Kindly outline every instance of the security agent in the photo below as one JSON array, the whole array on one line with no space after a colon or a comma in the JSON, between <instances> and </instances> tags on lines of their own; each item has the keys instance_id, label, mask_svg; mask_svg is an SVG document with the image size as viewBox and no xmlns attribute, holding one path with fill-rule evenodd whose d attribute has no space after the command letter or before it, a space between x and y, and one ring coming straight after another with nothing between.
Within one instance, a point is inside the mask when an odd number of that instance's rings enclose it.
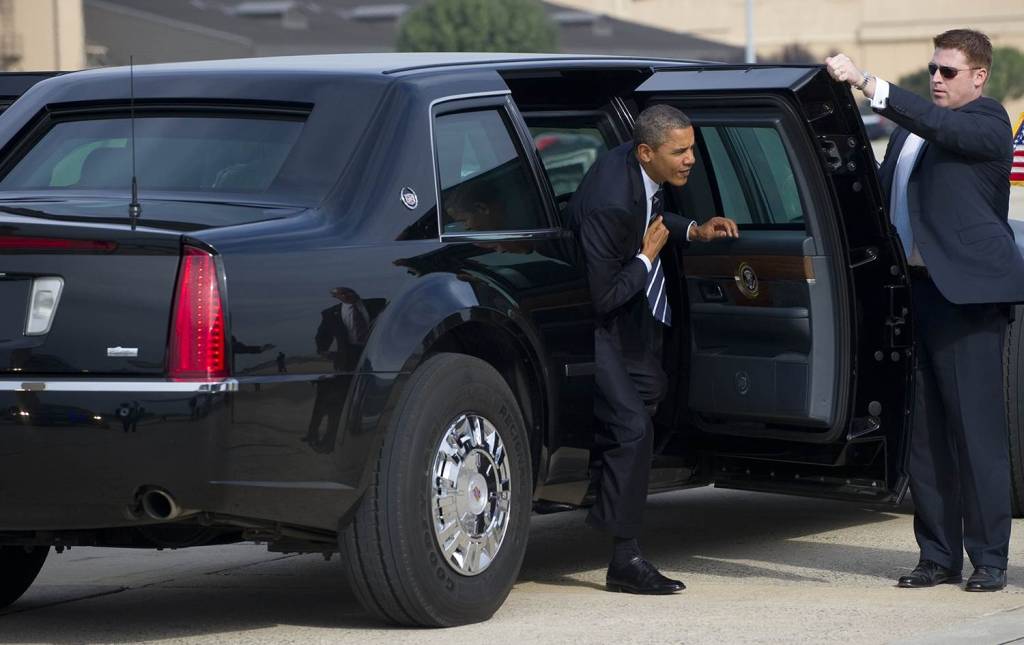
<instances>
[{"instance_id":1,"label":"security agent","mask_svg":"<svg viewBox=\"0 0 1024 645\"><path fill-rule=\"evenodd\" d=\"M908 260L914 308L918 365L910 462L911 488L915 505L914 531L920 548L920 564L897 582L900 587L913 588L960 582L964 548L975 568L965 587L967 591L996 591L1005 587L1011 519L1010 468L1002 374L1003 341L1010 315L1009 303L1024 301L1024 264L1008 224L1009 175L1012 162L1012 135L1008 116L998 101L982 96L992 62L991 42L983 33L958 28L936 36L929 66L931 102L862 71L843 53L825 60L832 77L863 92L877 111L900 126L892 135L878 175L889 199L890 213Z\"/></svg>"},{"instance_id":2,"label":"security agent","mask_svg":"<svg viewBox=\"0 0 1024 645\"><path fill-rule=\"evenodd\" d=\"M633 140L607 152L590 168L568 206L569 220L581 247L596 315L595 344L596 380L595 413L600 425L594 444L601 456L597 499L588 516L587 523L613 536L614 548L605 583L610 590L644 594L670 594L684 589L684 583L664 577L641 555L637 541L641 529L652 456L653 427L651 415L666 391L666 377L661 367L662 328L673 323L667 296L666 279L659 253L670 238L681 243L739 237L735 221L716 216L702 224L663 210L663 185L684 186L694 165L694 129L686 115L667 105L655 105L641 112L636 123Z\"/></svg>"}]
</instances>

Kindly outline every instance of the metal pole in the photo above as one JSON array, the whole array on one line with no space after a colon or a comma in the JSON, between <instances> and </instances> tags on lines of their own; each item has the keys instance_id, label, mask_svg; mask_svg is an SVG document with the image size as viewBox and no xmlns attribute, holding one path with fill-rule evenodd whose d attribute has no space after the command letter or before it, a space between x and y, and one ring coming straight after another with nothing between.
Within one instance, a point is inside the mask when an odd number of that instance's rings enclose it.
<instances>
[{"instance_id":1,"label":"metal pole","mask_svg":"<svg viewBox=\"0 0 1024 645\"><path fill-rule=\"evenodd\" d=\"M57 70L61 70L61 54L60 31L59 9L58 0L52 0L51 7L53 19L54 56L54 65L52 69Z\"/></svg>"},{"instance_id":2,"label":"metal pole","mask_svg":"<svg viewBox=\"0 0 1024 645\"><path fill-rule=\"evenodd\" d=\"M756 54L754 44L754 23L753 0L746 0L746 43L745 62L749 64L756 64Z\"/></svg>"}]
</instances>

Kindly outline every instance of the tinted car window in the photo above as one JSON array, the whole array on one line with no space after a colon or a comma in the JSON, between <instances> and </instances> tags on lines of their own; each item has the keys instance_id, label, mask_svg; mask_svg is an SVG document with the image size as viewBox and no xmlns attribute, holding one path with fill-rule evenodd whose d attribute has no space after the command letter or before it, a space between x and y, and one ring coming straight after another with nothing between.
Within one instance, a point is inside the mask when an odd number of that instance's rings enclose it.
<instances>
[{"instance_id":1,"label":"tinted car window","mask_svg":"<svg viewBox=\"0 0 1024 645\"><path fill-rule=\"evenodd\" d=\"M596 127L541 127L531 126L530 130L539 156L547 174L556 197L571 195L578 187L586 173L599 155L608 149L602 134Z\"/></svg>"},{"instance_id":2,"label":"tinted car window","mask_svg":"<svg viewBox=\"0 0 1024 645\"><path fill-rule=\"evenodd\" d=\"M438 116L435 127L438 170L441 185L442 221L445 233L504 230L519 230L547 227L538 191L525 161L514 144L508 125L498 110L481 110Z\"/></svg>"},{"instance_id":3,"label":"tinted car window","mask_svg":"<svg viewBox=\"0 0 1024 645\"><path fill-rule=\"evenodd\" d=\"M731 217L741 224L770 225L784 225L788 228L804 223L803 207L793 170L778 132L771 127L703 126L700 130L708 156L709 172L713 173L725 215Z\"/></svg>"},{"instance_id":4,"label":"tinted car window","mask_svg":"<svg viewBox=\"0 0 1024 645\"><path fill-rule=\"evenodd\" d=\"M301 120L212 117L139 117L135 121L135 167L140 190L198 193L271 193L274 181L300 133L303 124ZM129 120L120 118L57 122L0 181L0 190L57 191L91 189L127 189L132 175Z\"/></svg>"}]
</instances>

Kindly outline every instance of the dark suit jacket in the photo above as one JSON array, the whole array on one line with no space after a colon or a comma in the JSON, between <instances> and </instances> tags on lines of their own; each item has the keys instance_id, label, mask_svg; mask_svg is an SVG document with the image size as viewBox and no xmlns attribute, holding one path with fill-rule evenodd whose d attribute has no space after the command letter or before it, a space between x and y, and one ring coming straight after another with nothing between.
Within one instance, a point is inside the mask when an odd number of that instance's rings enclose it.
<instances>
[{"instance_id":1,"label":"dark suit jacket","mask_svg":"<svg viewBox=\"0 0 1024 645\"><path fill-rule=\"evenodd\" d=\"M332 354L334 368L338 371L349 371L355 369L357 361L363 349L363 344L354 344L350 341L348 329L342 315L342 303L322 310L320 323L315 334L315 341L318 353L325 354ZM353 314L353 322L356 326L356 337L365 339L368 326L368 322L362 315L359 309L356 305ZM333 343L336 347L336 351L332 353L329 351Z\"/></svg>"},{"instance_id":2,"label":"dark suit jacket","mask_svg":"<svg viewBox=\"0 0 1024 645\"><path fill-rule=\"evenodd\" d=\"M897 159L910 131L926 140L908 182L908 208L915 241L935 284L946 299L956 304L1015 302L1024 300L1024 263L1008 224L1009 174L1012 161L1012 131L1006 112L997 101L983 96L956 110L936 106L932 102L891 84L888 105L879 112L900 126L891 137L879 175L887 200L891 194Z\"/></svg>"},{"instance_id":3,"label":"dark suit jacket","mask_svg":"<svg viewBox=\"0 0 1024 645\"><path fill-rule=\"evenodd\" d=\"M635 145L629 141L603 154L589 170L569 203L567 210L570 226L575 233L583 253L598 328L617 340L625 356L643 352L647 326L653 321L644 290L648 273L643 261L636 257L642 247L647 205L640 167L634 153ZM663 221L670 232L670 241L685 242L690 220L666 211Z\"/></svg>"}]
</instances>

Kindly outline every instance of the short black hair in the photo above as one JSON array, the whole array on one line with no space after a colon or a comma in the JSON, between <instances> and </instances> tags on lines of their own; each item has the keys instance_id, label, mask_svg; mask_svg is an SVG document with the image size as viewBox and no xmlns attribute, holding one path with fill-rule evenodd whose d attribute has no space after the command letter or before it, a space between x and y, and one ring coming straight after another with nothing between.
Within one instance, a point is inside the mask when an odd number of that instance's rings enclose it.
<instances>
[{"instance_id":1,"label":"short black hair","mask_svg":"<svg viewBox=\"0 0 1024 645\"><path fill-rule=\"evenodd\" d=\"M648 107L641 112L634 126L633 138L634 145L645 144L655 150L668 139L669 132L676 129L683 129L692 127L692 123L686 115L676 108L663 104L659 104Z\"/></svg>"}]
</instances>

